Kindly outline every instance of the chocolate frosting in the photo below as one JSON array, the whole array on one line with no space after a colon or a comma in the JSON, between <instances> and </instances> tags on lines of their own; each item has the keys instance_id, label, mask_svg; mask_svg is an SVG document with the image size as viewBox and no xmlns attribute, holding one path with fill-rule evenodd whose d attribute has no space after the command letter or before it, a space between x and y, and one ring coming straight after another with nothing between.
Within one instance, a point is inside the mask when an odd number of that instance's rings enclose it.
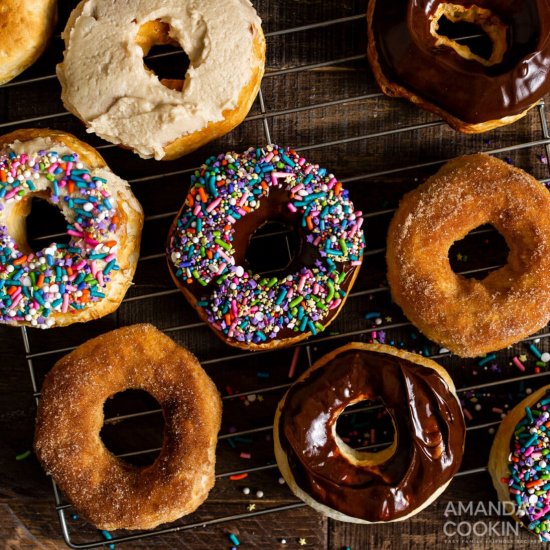
<instances>
[{"instance_id":1,"label":"chocolate frosting","mask_svg":"<svg viewBox=\"0 0 550 550\"><path fill-rule=\"evenodd\" d=\"M464 122L475 124L521 114L550 91L550 0L479 0L475 3L465 0L452 0L453 4L469 6L474 5L491 10L496 15L508 26L508 49L501 63L487 67L476 61L464 59L448 46L435 47L435 39L430 33L430 17L443 2L439 0L378 0L375 5L371 23L380 65L383 73L389 80L405 88Z\"/></svg>"},{"instance_id":2,"label":"chocolate frosting","mask_svg":"<svg viewBox=\"0 0 550 550\"><path fill-rule=\"evenodd\" d=\"M377 352L356 349L345 351L292 386L287 395L279 421L279 438L297 485L316 501L348 516L372 522L394 520L409 515L452 478L459 468L464 448L465 426L460 404L443 378L434 370L395 356ZM386 460L379 465L351 464L343 454L334 434L337 417L350 404L380 397L391 416L395 430L393 453L385 452ZM378 453L360 453L372 460Z\"/></svg>"}]
</instances>

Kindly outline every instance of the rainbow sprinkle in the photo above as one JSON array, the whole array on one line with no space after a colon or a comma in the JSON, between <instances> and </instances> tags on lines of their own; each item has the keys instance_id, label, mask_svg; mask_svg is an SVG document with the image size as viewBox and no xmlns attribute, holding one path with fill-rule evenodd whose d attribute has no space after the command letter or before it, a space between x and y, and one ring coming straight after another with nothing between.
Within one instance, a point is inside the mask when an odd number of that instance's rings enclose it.
<instances>
[{"instance_id":1,"label":"rainbow sprinkle","mask_svg":"<svg viewBox=\"0 0 550 550\"><path fill-rule=\"evenodd\" d=\"M550 389L543 398L533 407L525 407L526 416L517 425L511 443L511 451L509 467L510 473L508 483L511 499L517 506L517 515L528 528L540 537L540 541L550 541L550 474L548 470L550 447L550 439L548 435L550 428Z\"/></svg>"},{"instance_id":2,"label":"rainbow sprinkle","mask_svg":"<svg viewBox=\"0 0 550 550\"><path fill-rule=\"evenodd\" d=\"M316 334L324 329L323 321L340 305L347 295L343 287L348 276L362 261L364 242L362 213L354 209L347 192L339 181L325 169L307 162L294 151L273 145L260 149L250 149L243 154L230 153L211 158L191 177L191 188L184 207L177 220L169 242L168 252L177 278L209 294L196 304L203 308L211 325L228 337L240 342L260 344L276 338L282 330ZM296 216L306 240L316 251L316 262L284 277L263 277L236 264L233 245L236 222L260 207L260 201L267 198L275 190L288 192L288 210Z\"/></svg>"},{"instance_id":3,"label":"rainbow sprinkle","mask_svg":"<svg viewBox=\"0 0 550 550\"><path fill-rule=\"evenodd\" d=\"M0 283L0 321L11 324L28 323L35 327L48 328L55 324L55 314L77 312L105 298L104 290L111 279L111 274L119 268L116 257L116 234L118 219L114 200L109 192L106 179L91 174L75 153L60 154L54 151L39 151L35 154L18 154L8 149L0 154L0 221ZM62 210L68 222L67 233L70 237L69 244L52 243L41 251L25 253L21 251L4 224L14 204L38 192Z\"/></svg>"}]
</instances>

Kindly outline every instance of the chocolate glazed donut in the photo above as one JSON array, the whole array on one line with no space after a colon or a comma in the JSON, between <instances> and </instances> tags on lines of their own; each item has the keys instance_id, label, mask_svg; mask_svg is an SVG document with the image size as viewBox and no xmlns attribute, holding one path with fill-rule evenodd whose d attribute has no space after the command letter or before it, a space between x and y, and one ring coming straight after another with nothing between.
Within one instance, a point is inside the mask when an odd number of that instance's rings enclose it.
<instances>
[{"instance_id":1,"label":"chocolate glazed donut","mask_svg":"<svg viewBox=\"0 0 550 550\"><path fill-rule=\"evenodd\" d=\"M444 2L439 0L370 0L368 11L368 55L377 81L386 95L403 97L442 117L455 129L468 133L484 132L519 119L550 90L550 0L489 0ZM448 38L439 27L443 17L452 23L468 23L478 25L493 43L492 53L486 60L471 51L467 45Z\"/></svg>"},{"instance_id":2,"label":"chocolate glazed donut","mask_svg":"<svg viewBox=\"0 0 550 550\"><path fill-rule=\"evenodd\" d=\"M338 349L322 358L292 386L280 404L276 415L274 432L275 450L279 468L294 493L308 504L332 518L357 523L386 522L406 519L430 504L446 487L459 467L464 447L465 427L461 409L452 381L444 369L432 361L417 355L381 345L353 343ZM359 452L346 445L336 433L337 417L351 404L379 397L391 416L395 432L394 441L390 447L378 453Z\"/></svg>"}]
</instances>

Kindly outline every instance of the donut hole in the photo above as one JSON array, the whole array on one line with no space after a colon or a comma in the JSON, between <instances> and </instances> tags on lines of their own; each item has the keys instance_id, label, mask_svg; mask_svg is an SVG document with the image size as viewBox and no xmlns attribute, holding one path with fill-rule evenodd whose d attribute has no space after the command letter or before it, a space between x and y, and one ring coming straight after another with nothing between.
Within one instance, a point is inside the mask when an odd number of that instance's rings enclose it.
<instances>
[{"instance_id":1,"label":"donut hole","mask_svg":"<svg viewBox=\"0 0 550 550\"><path fill-rule=\"evenodd\" d=\"M459 22L454 22L444 16L438 20L439 26L438 34L469 48L472 53L484 59L489 60L493 52L493 43L490 37L484 32L482 28L475 24L461 21Z\"/></svg>"},{"instance_id":2,"label":"donut hole","mask_svg":"<svg viewBox=\"0 0 550 550\"><path fill-rule=\"evenodd\" d=\"M160 453L160 448L163 443L164 423L164 415L159 413L153 414L149 412L161 409L158 402L151 394L142 390L130 389L116 394L107 400L104 405L104 416L106 420L100 432L100 436L103 443L110 452L116 455L128 455L119 457L132 465L145 466L152 464ZM143 454L144 450L152 450Z\"/></svg>"},{"instance_id":3,"label":"donut hole","mask_svg":"<svg viewBox=\"0 0 550 550\"><path fill-rule=\"evenodd\" d=\"M143 61L146 70L156 75L162 85L173 90L182 91L184 86L187 72L190 65L190 59L179 43L170 36L170 25L160 21L153 21L140 26L136 41L143 51L144 57Z\"/></svg>"},{"instance_id":4,"label":"donut hole","mask_svg":"<svg viewBox=\"0 0 550 550\"><path fill-rule=\"evenodd\" d=\"M247 249L245 258L250 269L259 274L271 274L287 270L292 263L298 250L300 237L296 228L281 222L275 221L267 221L254 231Z\"/></svg>"},{"instance_id":5,"label":"donut hole","mask_svg":"<svg viewBox=\"0 0 550 550\"><path fill-rule=\"evenodd\" d=\"M508 48L508 29L498 16L490 10L474 5L468 7L461 5L449 3L441 3L433 16L430 28L430 33L436 40L436 46L452 48L459 56L467 60L477 62L488 67L501 63Z\"/></svg>"},{"instance_id":6,"label":"donut hole","mask_svg":"<svg viewBox=\"0 0 550 550\"><path fill-rule=\"evenodd\" d=\"M17 213L21 218L14 217L13 225L19 225L20 228L8 226L8 232L14 239L20 249L27 252L41 250L50 243L66 244L70 243L70 237L67 233L67 223L60 209L39 194L29 196L19 203L21 210Z\"/></svg>"},{"instance_id":7,"label":"donut hole","mask_svg":"<svg viewBox=\"0 0 550 550\"><path fill-rule=\"evenodd\" d=\"M462 239L453 243L449 250L449 260L452 270L463 277L469 279L483 280L492 272L497 270L502 265L506 263L510 250L504 237L490 224L485 224L471 231ZM491 270L483 268L488 265L492 266Z\"/></svg>"},{"instance_id":8,"label":"donut hole","mask_svg":"<svg viewBox=\"0 0 550 550\"><path fill-rule=\"evenodd\" d=\"M395 428L391 415L380 398L365 400L347 406L337 419L335 429L337 444L345 454L352 454L359 460L382 462L387 459L386 455L391 455L396 442Z\"/></svg>"}]
</instances>

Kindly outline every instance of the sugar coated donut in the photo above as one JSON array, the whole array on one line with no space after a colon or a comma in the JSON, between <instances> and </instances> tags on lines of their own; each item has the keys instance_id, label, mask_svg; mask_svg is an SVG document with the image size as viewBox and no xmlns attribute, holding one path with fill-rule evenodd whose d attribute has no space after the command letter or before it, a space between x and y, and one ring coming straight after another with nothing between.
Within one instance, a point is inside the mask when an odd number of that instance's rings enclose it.
<instances>
[{"instance_id":1,"label":"sugar coated donut","mask_svg":"<svg viewBox=\"0 0 550 550\"><path fill-rule=\"evenodd\" d=\"M64 60L56 69L62 88L62 98L66 108L87 124L88 130L111 142L131 149L142 157L169 160L179 157L228 132L240 123L248 112L258 92L265 65L265 43L260 20L249 0L136 0L132 2L114 2L110 0L83 0L73 12L64 31L65 49ZM179 44L190 58L190 65L184 81L168 80L163 82L144 65L143 58L154 44Z\"/></svg>"},{"instance_id":2,"label":"sugar coated donut","mask_svg":"<svg viewBox=\"0 0 550 550\"><path fill-rule=\"evenodd\" d=\"M36 61L44 51L53 33L57 18L57 0L1 0L0 5L0 35L2 39L0 47L0 84L5 84L20 74Z\"/></svg>"},{"instance_id":3,"label":"sugar coated donut","mask_svg":"<svg viewBox=\"0 0 550 550\"><path fill-rule=\"evenodd\" d=\"M489 471L499 499L509 505L506 509L511 511L512 516L542 541L550 542L550 469L549 465L550 443L548 428L550 424L550 386L545 386L527 397L509 412L500 425L494 440L489 459Z\"/></svg>"},{"instance_id":4,"label":"sugar coated donut","mask_svg":"<svg viewBox=\"0 0 550 550\"><path fill-rule=\"evenodd\" d=\"M336 350L318 360L289 390L278 406L274 424L275 454L280 471L294 494L321 513L337 520L358 523L373 523L399 521L413 516L434 501L445 489L459 468L464 448L465 426L460 403L456 395L453 382L445 370L432 360L384 345L353 343ZM391 446L379 452L358 451L348 446L335 432L338 416L350 405L379 397L390 414L395 433Z\"/></svg>"},{"instance_id":5,"label":"sugar coated donut","mask_svg":"<svg viewBox=\"0 0 550 550\"><path fill-rule=\"evenodd\" d=\"M522 117L550 91L550 77L547 68L550 64L550 0L476 1L456 0L452 2L440 0L370 0L368 11L368 57L379 85L387 95L402 97L442 117L455 129L468 133L484 132L515 121ZM484 34L492 46L485 57L472 51L466 43L448 37L452 35L445 30L444 23L448 26L455 24L466 24L479 26L479 31L464 30L466 34Z\"/></svg>"},{"instance_id":6,"label":"sugar coated donut","mask_svg":"<svg viewBox=\"0 0 550 550\"><path fill-rule=\"evenodd\" d=\"M292 149L268 146L262 149L251 148L243 154L229 153L210 158L192 177L190 192L171 229L168 246L168 261L175 282L203 318L226 343L245 349L263 349L285 346L321 332L334 319L342 307L360 268L364 249L363 220L361 212L355 211L347 192L336 178L325 169L308 162ZM245 256L253 233L269 221L277 221L295 229L299 238L298 251L282 276L261 276L249 268Z\"/></svg>"},{"instance_id":7,"label":"sugar coated donut","mask_svg":"<svg viewBox=\"0 0 550 550\"><path fill-rule=\"evenodd\" d=\"M221 401L215 386L192 354L150 325L136 325L119 329L90 340L57 362L44 381L38 409L34 447L38 458L79 514L100 529L149 529L193 512L206 498L214 483L215 452L221 417ZM103 406L107 399L128 389L140 389L148 392L160 403L165 419L164 442L158 457L152 465L144 467L132 465L110 453L101 441L100 432L104 421Z\"/></svg>"},{"instance_id":8,"label":"sugar coated donut","mask_svg":"<svg viewBox=\"0 0 550 550\"><path fill-rule=\"evenodd\" d=\"M463 357L473 357L504 348L532 334L547 325L550 316L550 192L535 179L523 171L493 157L479 154L454 159L417 189L405 195L389 228L387 253L388 279L394 301L401 306L406 316L429 338ZM505 237L509 250L508 260L505 266L490 273L482 280L464 277L453 272L449 262L449 250L453 243L462 239L471 231L485 224L491 224Z\"/></svg>"},{"instance_id":9,"label":"sugar coated donut","mask_svg":"<svg viewBox=\"0 0 550 550\"><path fill-rule=\"evenodd\" d=\"M13 132L0 138L0 323L47 328L97 319L116 310L132 280L137 263L143 219L142 209L125 181L113 174L97 151L69 134L52 130L28 129ZM67 221L68 244L52 242L42 250L32 251L27 241L26 218L30 211L33 197L41 198L58 207Z\"/></svg>"}]
</instances>

